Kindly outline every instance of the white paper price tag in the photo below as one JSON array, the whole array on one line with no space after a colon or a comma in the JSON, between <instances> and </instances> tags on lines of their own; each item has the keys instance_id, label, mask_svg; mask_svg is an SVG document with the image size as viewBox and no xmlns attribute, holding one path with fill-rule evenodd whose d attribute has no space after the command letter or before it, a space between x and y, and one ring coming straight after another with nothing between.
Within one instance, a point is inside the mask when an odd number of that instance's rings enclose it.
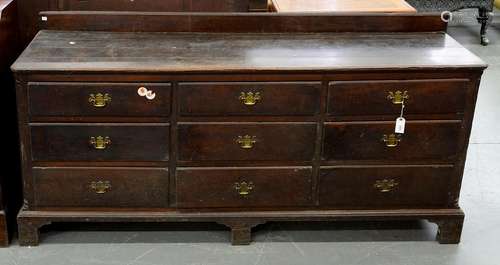
<instances>
[{"instance_id":1,"label":"white paper price tag","mask_svg":"<svg viewBox=\"0 0 500 265\"><path fill-rule=\"evenodd\" d=\"M395 133L404 134L405 130L405 125L406 121L403 117L399 117L398 119L397 117L395 129Z\"/></svg>"}]
</instances>

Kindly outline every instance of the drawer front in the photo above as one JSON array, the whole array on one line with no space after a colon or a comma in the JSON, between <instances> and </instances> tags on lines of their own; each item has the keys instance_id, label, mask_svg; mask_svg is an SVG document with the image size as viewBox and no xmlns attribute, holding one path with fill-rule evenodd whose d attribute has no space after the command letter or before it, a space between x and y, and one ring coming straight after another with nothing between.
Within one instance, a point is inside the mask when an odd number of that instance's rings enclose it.
<instances>
[{"instance_id":1,"label":"drawer front","mask_svg":"<svg viewBox=\"0 0 500 265\"><path fill-rule=\"evenodd\" d=\"M468 84L468 80L454 79L446 80L424 80L378 81L353 81L331 82L329 87L328 106L328 112L330 115L345 116L368 115L399 115L401 109L401 105L398 99L405 99L405 114L460 114L464 112Z\"/></svg>"},{"instance_id":2,"label":"drawer front","mask_svg":"<svg viewBox=\"0 0 500 265\"><path fill-rule=\"evenodd\" d=\"M409 161L416 160L454 160L459 150L459 140L461 128L461 122L457 121L411 121L406 123L406 127L405 134L399 137L394 134L395 122L365 122L327 123L325 127L325 140L323 152L323 160L376 160L399 161L405 160Z\"/></svg>"},{"instance_id":3,"label":"drawer front","mask_svg":"<svg viewBox=\"0 0 500 265\"><path fill-rule=\"evenodd\" d=\"M296 168L242 168L238 169L232 168L180 168L177 172L176 180L177 190L177 203L179 208L198 208L217 207L221 208L242 207L261 207L284 206L303 206L311 204L311 179L312 169L309 167L298 167Z\"/></svg>"},{"instance_id":4,"label":"drawer front","mask_svg":"<svg viewBox=\"0 0 500 265\"><path fill-rule=\"evenodd\" d=\"M160 117L169 116L170 112L171 88L169 84L121 84L99 83L29 83L29 95L30 111L32 116L98 116L149 117L153 116ZM143 96L139 95L138 90L142 87L152 92L154 96Z\"/></svg>"},{"instance_id":5,"label":"drawer front","mask_svg":"<svg viewBox=\"0 0 500 265\"><path fill-rule=\"evenodd\" d=\"M320 178L320 204L323 206L330 206L342 208L371 208L420 207L424 208L431 207L443 207L447 206L448 200L447 196L450 189L450 182L454 173L454 168L443 166L439 167L375 167L337 168L321 169Z\"/></svg>"},{"instance_id":6,"label":"drawer front","mask_svg":"<svg viewBox=\"0 0 500 265\"><path fill-rule=\"evenodd\" d=\"M70 125L53 125L31 126L32 144L32 155L34 161L167 161L169 153L169 125L147 125L143 124L131 125L103 125L96 126Z\"/></svg>"},{"instance_id":7,"label":"drawer front","mask_svg":"<svg viewBox=\"0 0 500 265\"><path fill-rule=\"evenodd\" d=\"M151 208L168 207L168 173L167 169L148 169L126 168L113 169L109 168L33 168L35 206L40 207L132 207Z\"/></svg>"},{"instance_id":8,"label":"drawer front","mask_svg":"<svg viewBox=\"0 0 500 265\"><path fill-rule=\"evenodd\" d=\"M217 123L192 123L190 124L179 124L179 161L220 161L225 160L229 161L242 160L276 161L280 160L303 161L308 161L313 159L316 134L316 123L240 123L225 124Z\"/></svg>"},{"instance_id":9,"label":"drawer front","mask_svg":"<svg viewBox=\"0 0 500 265\"><path fill-rule=\"evenodd\" d=\"M193 115L207 116L218 115L313 115L319 112L321 83L319 82L296 82L290 83L188 83L180 84L179 95L180 93L180 108L181 114L186 116Z\"/></svg>"}]
</instances>

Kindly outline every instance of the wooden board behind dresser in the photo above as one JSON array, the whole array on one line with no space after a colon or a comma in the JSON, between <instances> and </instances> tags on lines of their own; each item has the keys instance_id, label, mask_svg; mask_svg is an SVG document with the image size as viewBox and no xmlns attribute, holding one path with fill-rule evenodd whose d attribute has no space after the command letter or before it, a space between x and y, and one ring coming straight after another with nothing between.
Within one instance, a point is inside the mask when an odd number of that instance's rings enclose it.
<instances>
[{"instance_id":1,"label":"wooden board behind dresser","mask_svg":"<svg viewBox=\"0 0 500 265\"><path fill-rule=\"evenodd\" d=\"M0 87L2 90L4 102L0 105L0 112L2 113L3 129L3 138L7 140L2 145L2 152L4 165L0 177L0 247L7 246L15 230L16 216L21 204L22 197L20 171L18 138L17 128L14 80L13 75L9 68L21 51L18 40L18 31L16 1L12 0L0 0Z\"/></svg>"},{"instance_id":2,"label":"wooden board behind dresser","mask_svg":"<svg viewBox=\"0 0 500 265\"><path fill-rule=\"evenodd\" d=\"M267 0L167 0L139 0L137 1L125 0L26 0L17 0L18 4L21 39L23 45L27 45L38 31L40 21L39 12L48 11L106 11L110 12L115 11L144 12L265 12L268 8Z\"/></svg>"},{"instance_id":3,"label":"wooden board behind dresser","mask_svg":"<svg viewBox=\"0 0 500 265\"><path fill-rule=\"evenodd\" d=\"M322 32L276 32L272 25L263 22L252 29L257 32L167 32L163 33L49 30L41 31L12 68L16 73L22 147L25 205L18 219L21 245L38 245L40 227L51 222L121 222L125 221L170 222L206 221L224 224L232 228L232 244L250 244L252 227L268 221L309 221L426 219L439 224L440 243L459 243L464 215L458 204L461 182L478 88L485 64L444 32L357 32L344 33ZM249 19L243 15L211 15L191 15L189 30L194 31L214 21ZM48 13L48 27L77 27L80 23L68 23L74 16ZM405 134L395 134L394 126L404 101L407 126ZM419 16L380 15L366 18L386 24L388 19L418 20ZM264 21L272 19L288 27L294 26L282 22L290 16L256 15ZM328 25L344 24L346 17L331 16ZM186 16L170 14L160 21L183 20ZM329 17L299 17L293 19L317 22ZM94 21L105 28L108 24ZM118 21L119 14L109 21Z\"/></svg>"}]
</instances>

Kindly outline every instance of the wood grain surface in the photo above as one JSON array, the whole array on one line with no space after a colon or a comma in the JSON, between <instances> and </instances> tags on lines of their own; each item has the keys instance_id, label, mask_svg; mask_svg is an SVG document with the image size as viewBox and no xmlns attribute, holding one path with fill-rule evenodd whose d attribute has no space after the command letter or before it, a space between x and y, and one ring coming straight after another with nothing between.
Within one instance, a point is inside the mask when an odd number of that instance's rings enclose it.
<instances>
[{"instance_id":1,"label":"wood grain surface","mask_svg":"<svg viewBox=\"0 0 500 265\"><path fill-rule=\"evenodd\" d=\"M215 72L270 71L274 72L293 71L315 71L385 69L429 69L486 67L485 63L445 33L408 33L404 34L378 33L340 33L286 34L282 33L266 34L192 33L136 33L41 31L32 43L11 68L15 71L71 71L94 72L100 71L113 72L167 72L171 73L188 72Z\"/></svg>"},{"instance_id":2,"label":"wood grain surface","mask_svg":"<svg viewBox=\"0 0 500 265\"><path fill-rule=\"evenodd\" d=\"M417 13L416 9L403 0L271 0L273 8L277 12L384 12Z\"/></svg>"}]
</instances>

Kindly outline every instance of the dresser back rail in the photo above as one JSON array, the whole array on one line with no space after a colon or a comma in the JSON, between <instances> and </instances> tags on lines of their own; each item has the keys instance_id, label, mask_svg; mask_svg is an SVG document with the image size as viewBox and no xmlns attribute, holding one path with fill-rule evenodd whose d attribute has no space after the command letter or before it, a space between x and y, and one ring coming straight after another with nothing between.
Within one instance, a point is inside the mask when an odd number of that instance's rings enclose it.
<instances>
[{"instance_id":1,"label":"dresser back rail","mask_svg":"<svg viewBox=\"0 0 500 265\"><path fill-rule=\"evenodd\" d=\"M206 32L229 33L254 33L307 32L311 33L328 32L433 32L446 31L447 23L442 20L440 14L410 14L398 13L392 14L386 13L372 14L350 13L300 14L252 13L191 13L145 12L66 11L48 11L40 13L40 28L51 30L77 30L100 31L135 32Z\"/></svg>"}]
</instances>

